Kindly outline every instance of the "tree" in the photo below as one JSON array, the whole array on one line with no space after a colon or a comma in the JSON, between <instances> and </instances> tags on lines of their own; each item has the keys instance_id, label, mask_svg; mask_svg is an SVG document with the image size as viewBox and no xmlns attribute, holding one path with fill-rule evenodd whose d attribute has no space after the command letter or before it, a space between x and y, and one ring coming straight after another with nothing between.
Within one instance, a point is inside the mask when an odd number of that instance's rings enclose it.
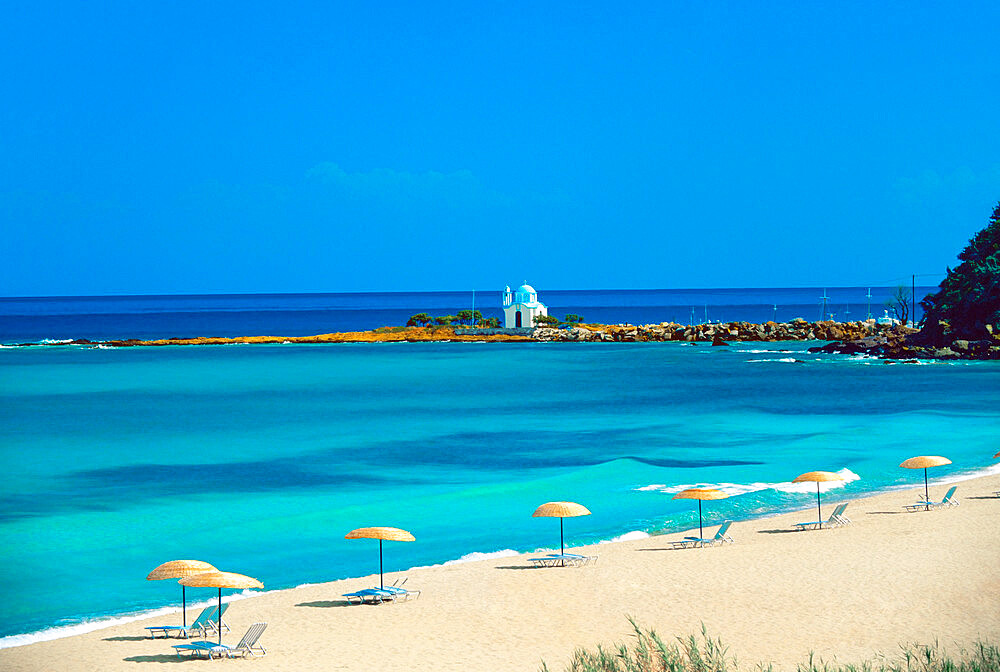
<instances>
[{"instance_id":1,"label":"tree","mask_svg":"<svg viewBox=\"0 0 1000 672\"><path fill-rule=\"evenodd\" d=\"M583 323L583 317L579 315L575 314L567 314L564 321L571 324L576 323Z\"/></svg>"},{"instance_id":2,"label":"tree","mask_svg":"<svg viewBox=\"0 0 1000 672\"><path fill-rule=\"evenodd\" d=\"M937 292L929 295L920 302L926 314L920 340L939 346L949 339L979 340L989 336L989 324L995 334L1000 323L1000 202L993 209L988 225L973 236L966 247L958 256L962 263L954 269L949 269Z\"/></svg>"},{"instance_id":3,"label":"tree","mask_svg":"<svg viewBox=\"0 0 1000 672\"><path fill-rule=\"evenodd\" d=\"M558 325L559 323L558 319L554 317L540 314L541 315L536 315L533 319L535 326L544 326L553 327Z\"/></svg>"},{"instance_id":4,"label":"tree","mask_svg":"<svg viewBox=\"0 0 1000 672\"><path fill-rule=\"evenodd\" d=\"M500 328L500 322L499 318L495 317L490 317L488 318L482 319L478 322L479 326L490 328Z\"/></svg>"},{"instance_id":5,"label":"tree","mask_svg":"<svg viewBox=\"0 0 1000 672\"><path fill-rule=\"evenodd\" d=\"M410 317L405 326L425 326L431 322L432 320L431 316L425 313L419 313Z\"/></svg>"},{"instance_id":6,"label":"tree","mask_svg":"<svg viewBox=\"0 0 1000 672\"><path fill-rule=\"evenodd\" d=\"M911 295L910 290L903 285L899 285L892 291L890 300L884 304L895 313L904 326L908 324Z\"/></svg>"},{"instance_id":7,"label":"tree","mask_svg":"<svg viewBox=\"0 0 1000 672\"><path fill-rule=\"evenodd\" d=\"M471 324L473 319L473 311L468 309L458 311L457 315L457 319L462 322L467 322Z\"/></svg>"},{"instance_id":8,"label":"tree","mask_svg":"<svg viewBox=\"0 0 1000 672\"><path fill-rule=\"evenodd\" d=\"M439 325L450 325L453 321L457 320L457 316L451 315L444 316L439 316L434 318L434 322Z\"/></svg>"}]
</instances>

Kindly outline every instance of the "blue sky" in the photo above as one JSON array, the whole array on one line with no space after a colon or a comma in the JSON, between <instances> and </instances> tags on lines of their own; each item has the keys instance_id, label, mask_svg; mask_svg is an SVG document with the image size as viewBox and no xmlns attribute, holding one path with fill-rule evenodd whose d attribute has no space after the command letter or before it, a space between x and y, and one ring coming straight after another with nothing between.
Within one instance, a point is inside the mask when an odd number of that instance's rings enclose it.
<instances>
[{"instance_id":1,"label":"blue sky","mask_svg":"<svg viewBox=\"0 0 1000 672\"><path fill-rule=\"evenodd\" d=\"M0 295L492 289L527 278L538 288L631 288L889 285L912 274L942 273L1000 198L1000 69L996 36L1000 7L995 3L328 3L40 3L6 4L0 28L0 225Z\"/></svg>"}]
</instances>

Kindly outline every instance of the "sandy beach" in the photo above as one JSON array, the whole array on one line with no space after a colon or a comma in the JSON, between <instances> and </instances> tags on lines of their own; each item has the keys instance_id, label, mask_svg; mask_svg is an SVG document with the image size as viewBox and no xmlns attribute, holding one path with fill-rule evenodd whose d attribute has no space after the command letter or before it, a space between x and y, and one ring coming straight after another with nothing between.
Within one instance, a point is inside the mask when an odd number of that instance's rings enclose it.
<instances>
[{"instance_id":1,"label":"sandy beach","mask_svg":"<svg viewBox=\"0 0 1000 672\"><path fill-rule=\"evenodd\" d=\"M853 501L847 509L853 526L820 531L794 532L790 526L815 515L815 509L740 522L730 529L736 544L704 549L670 550L670 542L684 533L573 549L600 556L598 563L580 568L531 569L524 555L420 569L387 575L388 582L406 574L409 586L423 591L418 600L378 606L347 606L340 594L373 585L373 576L271 592L233 603L226 617L233 629L223 640L233 646L251 623L265 620L269 625L260 642L268 649L266 657L239 662L178 661L170 645L178 641L144 638L144 626L178 619L167 615L71 637L0 650L0 668L9 672L59 669L65 671L160 669L177 664L196 666L245 666L260 670L537 670L543 659L552 670L562 670L576 648L621 640L629 636L628 616L668 637L698 633L703 622L712 636L721 637L746 670L765 662L787 671L813 654L830 661L854 662L873 657L898 655L900 644L938 642L953 653L981 638L1000 642L1000 535L996 523L1000 510L1000 474L957 483L960 506L931 512L903 513L902 505L915 501L920 490L895 491ZM824 503L826 513L839 498L833 491ZM932 491L939 499L945 488L938 484Z\"/></svg>"}]
</instances>

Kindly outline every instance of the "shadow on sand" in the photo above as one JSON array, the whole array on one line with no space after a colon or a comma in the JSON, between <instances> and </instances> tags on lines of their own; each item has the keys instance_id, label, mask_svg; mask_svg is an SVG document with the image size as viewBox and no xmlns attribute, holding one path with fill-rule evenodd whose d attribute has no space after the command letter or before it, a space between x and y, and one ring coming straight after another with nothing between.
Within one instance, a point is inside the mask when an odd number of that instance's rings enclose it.
<instances>
[{"instance_id":1,"label":"shadow on sand","mask_svg":"<svg viewBox=\"0 0 1000 672\"><path fill-rule=\"evenodd\" d=\"M149 640L153 638L147 636L117 636L115 637L111 637L105 638L101 641L136 641ZM159 639L167 639L165 638L156 638Z\"/></svg>"},{"instance_id":2,"label":"shadow on sand","mask_svg":"<svg viewBox=\"0 0 1000 672\"><path fill-rule=\"evenodd\" d=\"M777 529L758 530L757 533L764 534L775 534L798 533L803 531L801 530L789 528L775 528Z\"/></svg>"},{"instance_id":3,"label":"shadow on sand","mask_svg":"<svg viewBox=\"0 0 1000 672\"><path fill-rule=\"evenodd\" d=\"M325 608L334 608L352 606L359 606L356 604L353 605L345 600L321 600L317 601L299 603L293 606L300 607Z\"/></svg>"},{"instance_id":4,"label":"shadow on sand","mask_svg":"<svg viewBox=\"0 0 1000 672\"><path fill-rule=\"evenodd\" d=\"M503 570L525 570L544 569L533 565L512 565L510 566L498 566L494 569Z\"/></svg>"},{"instance_id":5,"label":"shadow on sand","mask_svg":"<svg viewBox=\"0 0 1000 672\"><path fill-rule=\"evenodd\" d=\"M175 654L158 654L154 655L144 655L127 657L122 660L127 662L144 663L157 663L180 662L185 662L187 658L180 657Z\"/></svg>"}]
</instances>

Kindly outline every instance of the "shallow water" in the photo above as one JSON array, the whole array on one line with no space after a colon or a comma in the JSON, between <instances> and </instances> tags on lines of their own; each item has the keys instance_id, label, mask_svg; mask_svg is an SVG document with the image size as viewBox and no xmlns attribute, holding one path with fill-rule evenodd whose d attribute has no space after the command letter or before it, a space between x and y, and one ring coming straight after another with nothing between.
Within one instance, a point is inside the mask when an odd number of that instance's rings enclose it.
<instances>
[{"instance_id":1,"label":"shallow water","mask_svg":"<svg viewBox=\"0 0 1000 672\"><path fill-rule=\"evenodd\" d=\"M829 500L921 481L923 475L896 467L914 454L944 454L955 463L931 473L942 479L992 465L1000 404L1000 367L995 363L898 364L804 353L807 344L737 344L728 348L667 344L393 344L188 347L101 350L68 346L0 350L0 549L0 635L30 631L180 603L176 582L146 582L144 576L163 560L194 558L261 579L269 590L377 571L376 543L342 538L353 527L391 524L414 532L416 543L386 543L386 571L456 559L469 553L558 546L558 522L530 517L538 503L562 499L583 502L594 515L565 521L568 543L592 542L634 531L676 530L698 524L695 503L670 497L685 484L725 484L735 497L705 504L706 523L811 505L814 489L788 483L797 473L817 469L840 471L849 481L828 493ZM188 600L208 599L211 589L191 589Z\"/></svg>"}]
</instances>

